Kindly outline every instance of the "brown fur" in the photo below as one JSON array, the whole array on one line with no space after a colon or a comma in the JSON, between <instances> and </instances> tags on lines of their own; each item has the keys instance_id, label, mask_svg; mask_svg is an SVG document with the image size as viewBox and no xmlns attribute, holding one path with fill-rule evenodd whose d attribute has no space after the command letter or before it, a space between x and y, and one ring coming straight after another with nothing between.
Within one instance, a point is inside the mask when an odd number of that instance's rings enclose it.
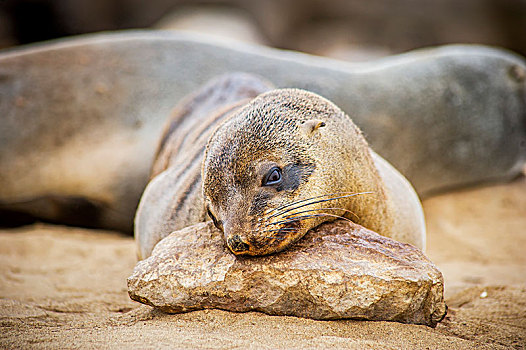
<instances>
[{"instance_id":1,"label":"brown fur","mask_svg":"<svg viewBox=\"0 0 526 350\"><path fill-rule=\"evenodd\" d=\"M296 89L275 90L260 94L271 87L265 82L247 74L232 74L214 80L178 105L163 134L152 171L152 178L143 195L136 215L135 232L141 259L149 256L156 243L171 232L207 219L207 211L224 233L227 244L234 253L254 255L268 254L284 249L320 223L340 217L344 217L380 233L423 248L425 239L422 210L416 194L404 178L383 159L371 152L362 134L347 115L329 101L313 93ZM262 186L262 180L272 166L279 166L283 171L284 181L281 188ZM317 215L299 220L298 215ZM327 200L320 203L310 203L317 200Z\"/></svg>"},{"instance_id":2,"label":"brown fur","mask_svg":"<svg viewBox=\"0 0 526 350\"><path fill-rule=\"evenodd\" d=\"M214 133L208 143L202 170L205 204L217 223L218 227L224 231L226 242L235 254L260 255L282 250L300 238L310 229L325 221L333 220L338 216L342 216L386 236L406 235L396 223L397 210L378 171L368 146L361 132L344 112L329 101L313 93L296 89L284 89L264 93L234 113ZM262 186L262 178L272 166L277 166L290 177L288 185L277 188ZM278 208L296 201L307 201L285 208L283 215L277 215ZM312 202L308 198L329 199L325 202L304 206L299 205ZM319 216L290 222L284 222L311 213ZM350 194L357 195L328 200Z\"/></svg>"}]
</instances>

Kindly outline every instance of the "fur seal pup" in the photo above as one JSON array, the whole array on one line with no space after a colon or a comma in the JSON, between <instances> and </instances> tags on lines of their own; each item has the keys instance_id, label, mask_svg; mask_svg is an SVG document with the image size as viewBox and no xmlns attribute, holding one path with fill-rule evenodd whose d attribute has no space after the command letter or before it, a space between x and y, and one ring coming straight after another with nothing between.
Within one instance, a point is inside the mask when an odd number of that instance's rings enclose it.
<instances>
[{"instance_id":1,"label":"fur seal pup","mask_svg":"<svg viewBox=\"0 0 526 350\"><path fill-rule=\"evenodd\" d=\"M136 218L136 235L140 258L148 257L156 243L172 231L207 219L206 213L224 234L227 245L233 253L240 255L263 255L281 251L300 238L310 229L326 221L342 218L356 222L379 233L421 248L425 248L425 226L422 209L418 197L407 180L382 158L370 150L360 130L343 111L319 95L301 89L281 89L268 91L251 100L242 99L235 94L229 99L217 99L213 95L222 95L228 86L245 84L266 87L257 78L239 74L224 76L212 82L176 109L180 111L187 111L200 100L202 104L216 108L204 108L205 113L195 112L199 117L184 118L177 111L167 127L153 169L153 178L147 187L141 200ZM173 125L182 125L180 132ZM193 131L185 136L185 130Z\"/></svg>"}]
</instances>

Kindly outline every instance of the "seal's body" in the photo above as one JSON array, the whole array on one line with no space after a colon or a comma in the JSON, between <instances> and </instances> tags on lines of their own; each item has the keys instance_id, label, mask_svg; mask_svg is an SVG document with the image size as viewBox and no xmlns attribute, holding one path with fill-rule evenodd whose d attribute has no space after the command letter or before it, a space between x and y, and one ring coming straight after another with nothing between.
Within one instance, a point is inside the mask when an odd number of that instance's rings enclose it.
<instances>
[{"instance_id":1,"label":"seal's body","mask_svg":"<svg viewBox=\"0 0 526 350\"><path fill-rule=\"evenodd\" d=\"M136 218L136 235L141 259L149 256L155 244L172 231L207 219L207 213L224 233L228 247L236 254L261 255L282 250L301 237L310 229L325 221L343 217L390 237L413 244L420 248L425 247L425 230L422 210L417 196L409 183L387 162L370 150L360 131L348 116L332 103L316 94L297 89L274 90L260 94L271 87L256 78L241 74L234 74L214 81L179 106L167 127L159 147L150 182L141 200Z\"/></svg>"},{"instance_id":2,"label":"seal's body","mask_svg":"<svg viewBox=\"0 0 526 350\"><path fill-rule=\"evenodd\" d=\"M364 133L370 146L404 175L422 197L457 188L488 183L508 181L521 174L526 161L526 66L524 58L503 50L473 45L458 45L418 50L365 63L354 64L300 53L214 40L186 33L147 30L89 35L0 51L0 226L16 224L12 212L25 213L40 220L132 232L137 205L148 181L160 133L174 104L212 78L237 70L263 76L279 87L296 87L322 94L348 113Z\"/></svg>"}]
</instances>

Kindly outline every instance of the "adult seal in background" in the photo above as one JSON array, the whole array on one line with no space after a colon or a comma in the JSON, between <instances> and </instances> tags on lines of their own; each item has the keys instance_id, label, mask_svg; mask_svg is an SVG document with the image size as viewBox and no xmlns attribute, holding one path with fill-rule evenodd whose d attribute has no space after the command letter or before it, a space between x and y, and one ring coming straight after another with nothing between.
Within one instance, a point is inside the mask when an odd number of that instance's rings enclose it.
<instances>
[{"instance_id":1,"label":"adult seal in background","mask_svg":"<svg viewBox=\"0 0 526 350\"><path fill-rule=\"evenodd\" d=\"M175 103L213 78L234 71L242 71L265 77L279 88L295 87L318 93L332 101L348 114L364 133L370 146L399 170L411 183L422 198L446 190L482 183L507 181L521 174L526 154L526 67L524 58L503 50L473 45L459 45L419 50L365 63L356 64L293 52L218 40L185 33L158 31L134 31L87 35L0 51L0 225L11 225L13 212L28 214L40 220L132 232L138 202L149 180L149 175L163 126Z\"/></svg>"},{"instance_id":2,"label":"adult seal in background","mask_svg":"<svg viewBox=\"0 0 526 350\"><path fill-rule=\"evenodd\" d=\"M178 106L160 143L150 182L141 199L136 217L135 230L140 259L148 257L156 243L173 231L211 218L224 235L230 251L240 255L262 255L281 251L300 238L310 229L324 222L342 217L362 225L379 233L421 248L425 248L425 224L419 199L408 181L387 162L370 150L361 132L347 115L331 102L316 94L301 89L281 89L268 91L250 100L246 96L272 88L256 77L243 74L233 74L216 79Z\"/></svg>"}]
</instances>

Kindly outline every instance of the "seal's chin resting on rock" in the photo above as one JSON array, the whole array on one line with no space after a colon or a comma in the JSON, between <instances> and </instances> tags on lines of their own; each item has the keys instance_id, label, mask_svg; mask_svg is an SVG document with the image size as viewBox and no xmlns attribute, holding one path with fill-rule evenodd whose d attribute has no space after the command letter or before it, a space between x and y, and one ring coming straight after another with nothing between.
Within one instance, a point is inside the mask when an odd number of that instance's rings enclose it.
<instances>
[{"instance_id":1,"label":"seal's chin resting on rock","mask_svg":"<svg viewBox=\"0 0 526 350\"><path fill-rule=\"evenodd\" d=\"M344 198L358 195L371 194L369 191L364 193L346 194L341 193L324 195L292 201L290 203L267 209L254 220L255 224L247 229L224 230L222 226L216 225L224 234L225 241L229 249L236 255L265 255L281 251L285 249L302 237L311 229L317 226L317 220L331 221L339 218L348 221L352 221L342 216L347 210L340 208L331 207L329 202ZM329 203L320 207L319 203ZM213 223L218 223L216 218ZM253 221L249 219L244 222Z\"/></svg>"},{"instance_id":2,"label":"seal's chin resting on rock","mask_svg":"<svg viewBox=\"0 0 526 350\"><path fill-rule=\"evenodd\" d=\"M270 254L282 251L302 237L311 229L317 226L316 222L319 218L324 221L331 221L339 218L348 221L352 221L337 213L344 213L348 210L331 207L330 202L343 198L371 194L371 192L353 193L343 193L324 195L292 201L288 203L266 209L256 217L242 217L236 225L226 224L219 220L207 209L209 215L212 219L215 226L223 233L225 242L230 251L237 255L249 255L253 256ZM320 203L325 204L320 209Z\"/></svg>"}]
</instances>

